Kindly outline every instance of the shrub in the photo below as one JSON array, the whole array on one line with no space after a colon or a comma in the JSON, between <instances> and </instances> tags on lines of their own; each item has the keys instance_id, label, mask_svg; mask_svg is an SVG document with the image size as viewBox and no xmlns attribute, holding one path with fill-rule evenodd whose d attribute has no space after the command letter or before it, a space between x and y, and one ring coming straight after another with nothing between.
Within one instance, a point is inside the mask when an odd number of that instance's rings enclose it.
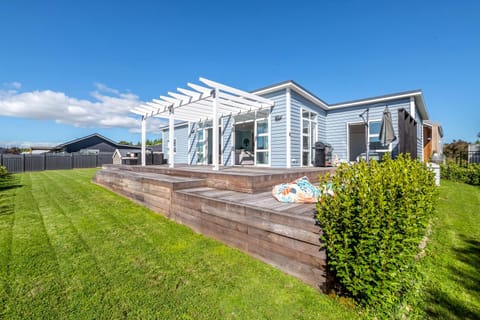
<instances>
[{"instance_id":1,"label":"shrub","mask_svg":"<svg viewBox=\"0 0 480 320\"><path fill-rule=\"evenodd\" d=\"M441 164L441 177L445 179L462 182L473 185L480 185L480 164L471 163L466 166L461 166L452 161L449 161L445 164Z\"/></svg>"},{"instance_id":2,"label":"shrub","mask_svg":"<svg viewBox=\"0 0 480 320\"><path fill-rule=\"evenodd\" d=\"M323 196L317 205L317 218L322 230L321 238L327 253L328 271L345 295L350 296L360 304L367 306L380 305L388 307L399 302L398 298L414 284L416 277L416 255L420 252L419 245L425 235L427 226L434 209L434 203L437 191L433 173L427 169L425 164L402 155L393 161L387 153L381 163L374 161L369 165L363 162L349 166L344 164L339 167L334 176L321 178L321 183L331 182L335 196Z\"/></svg>"},{"instance_id":3,"label":"shrub","mask_svg":"<svg viewBox=\"0 0 480 320\"><path fill-rule=\"evenodd\" d=\"M0 178L3 178L7 176L8 174L7 168L4 166L0 166Z\"/></svg>"}]
</instances>

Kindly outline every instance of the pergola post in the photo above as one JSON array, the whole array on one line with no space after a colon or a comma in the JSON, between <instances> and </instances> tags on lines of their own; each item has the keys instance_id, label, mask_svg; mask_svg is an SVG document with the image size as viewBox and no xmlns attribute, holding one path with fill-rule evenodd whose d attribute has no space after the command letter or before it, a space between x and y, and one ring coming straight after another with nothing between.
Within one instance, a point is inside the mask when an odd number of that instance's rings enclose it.
<instances>
[{"instance_id":1,"label":"pergola post","mask_svg":"<svg viewBox=\"0 0 480 320\"><path fill-rule=\"evenodd\" d=\"M168 158L169 166L170 168L174 168L174 110L173 106L170 107L169 118L169 145L168 143L169 149L169 160Z\"/></svg>"},{"instance_id":2,"label":"pergola post","mask_svg":"<svg viewBox=\"0 0 480 320\"><path fill-rule=\"evenodd\" d=\"M141 164L142 166L146 166L146 118L144 117L142 117L141 124Z\"/></svg>"},{"instance_id":3,"label":"pergola post","mask_svg":"<svg viewBox=\"0 0 480 320\"><path fill-rule=\"evenodd\" d=\"M219 168L219 143L218 128L219 124L218 117L218 108L219 100L218 102L219 93L219 89L215 87L214 91L213 102L213 110L212 115L213 119L212 124L212 131L213 135L212 144L213 142L212 151L212 158L213 170L218 172Z\"/></svg>"}]
</instances>

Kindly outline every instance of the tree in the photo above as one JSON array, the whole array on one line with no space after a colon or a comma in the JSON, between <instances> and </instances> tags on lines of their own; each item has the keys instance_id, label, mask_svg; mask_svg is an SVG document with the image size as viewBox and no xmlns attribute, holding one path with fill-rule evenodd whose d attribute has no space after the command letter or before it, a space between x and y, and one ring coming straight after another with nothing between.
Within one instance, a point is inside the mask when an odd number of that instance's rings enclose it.
<instances>
[{"instance_id":1,"label":"tree","mask_svg":"<svg viewBox=\"0 0 480 320\"><path fill-rule=\"evenodd\" d=\"M468 144L469 143L465 141L460 139L461 140L454 140L450 143L444 145L444 154L446 155L447 159L464 158L466 158L463 160L467 160Z\"/></svg>"},{"instance_id":2,"label":"tree","mask_svg":"<svg viewBox=\"0 0 480 320\"><path fill-rule=\"evenodd\" d=\"M160 137L159 139L149 140L151 139L146 139L146 145L149 146L157 145L162 143L162 139ZM141 142L137 142L136 145L137 146L141 146Z\"/></svg>"},{"instance_id":3,"label":"tree","mask_svg":"<svg viewBox=\"0 0 480 320\"><path fill-rule=\"evenodd\" d=\"M118 142L119 144L124 145L134 145L132 144L134 143L130 142L124 140L122 140Z\"/></svg>"},{"instance_id":4,"label":"tree","mask_svg":"<svg viewBox=\"0 0 480 320\"><path fill-rule=\"evenodd\" d=\"M21 154L22 152L22 150L20 148L16 147L13 147L5 149L3 153L8 154Z\"/></svg>"}]
</instances>

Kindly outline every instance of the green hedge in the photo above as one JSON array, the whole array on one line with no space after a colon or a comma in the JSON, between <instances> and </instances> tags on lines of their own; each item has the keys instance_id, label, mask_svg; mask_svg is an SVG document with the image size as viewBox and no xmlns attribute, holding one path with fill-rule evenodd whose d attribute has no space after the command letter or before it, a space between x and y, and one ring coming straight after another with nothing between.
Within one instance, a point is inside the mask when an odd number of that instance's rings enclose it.
<instances>
[{"instance_id":1,"label":"green hedge","mask_svg":"<svg viewBox=\"0 0 480 320\"><path fill-rule=\"evenodd\" d=\"M0 178L3 178L7 176L8 174L7 168L4 166L0 166Z\"/></svg>"},{"instance_id":2,"label":"green hedge","mask_svg":"<svg viewBox=\"0 0 480 320\"><path fill-rule=\"evenodd\" d=\"M343 294L351 297L363 306L393 306L399 302L399 297L414 284L416 275L416 256L420 253L419 245L426 233L426 228L433 212L437 192L433 173L427 169L425 164L402 155L393 161L387 154L381 163L374 161L369 165L364 162L351 165L342 164L337 170L335 175L321 178L321 185L330 182L334 192L333 196L324 195L317 205L317 219L322 230L321 240L326 248L329 275L334 277L337 286Z\"/></svg>"},{"instance_id":3,"label":"green hedge","mask_svg":"<svg viewBox=\"0 0 480 320\"><path fill-rule=\"evenodd\" d=\"M461 166L452 161L447 161L447 163L441 165L441 177L445 179L456 181L460 181L468 184L475 185L480 185L480 164L469 164L466 166Z\"/></svg>"}]
</instances>

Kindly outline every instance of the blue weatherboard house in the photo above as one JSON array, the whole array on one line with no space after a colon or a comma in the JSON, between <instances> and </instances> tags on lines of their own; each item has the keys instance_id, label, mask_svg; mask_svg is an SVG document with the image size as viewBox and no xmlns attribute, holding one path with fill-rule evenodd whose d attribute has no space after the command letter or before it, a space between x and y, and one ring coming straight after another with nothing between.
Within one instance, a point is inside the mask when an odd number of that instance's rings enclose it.
<instances>
[{"instance_id":1,"label":"blue weatherboard house","mask_svg":"<svg viewBox=\"0 0 480 320\"><path fill-rule=\"evenodd\" d=\"M305 167L314 165L316 143L320 142L331 147L331 161L356 161L365 156L368 147L369 154L380 157L386 152L391 152L393 156L406 152L422 160L428 160L431 154L424 154L424 147L431 138L427 136L428 131L424 130L424 121L429 119L422 93L418 90L397 93L334 104L328 104L295 82L286 81L250 92L246 92L205 79L199 78L205 86L187 84L196 91L178 89L179 93L169 93L169 97L163 96L131 111L142 115L142 128L145 128L145 120L152 116L169 118L169 125L162 128L164 144L163 151L171 166L177 163L192 165L213 165L214 170L221 166L251 166L281 168ZM395 140L384 146L380 141L380 130L383 114L386 109L390 112L394 130Z\"/></svg>"}]
</instances>

